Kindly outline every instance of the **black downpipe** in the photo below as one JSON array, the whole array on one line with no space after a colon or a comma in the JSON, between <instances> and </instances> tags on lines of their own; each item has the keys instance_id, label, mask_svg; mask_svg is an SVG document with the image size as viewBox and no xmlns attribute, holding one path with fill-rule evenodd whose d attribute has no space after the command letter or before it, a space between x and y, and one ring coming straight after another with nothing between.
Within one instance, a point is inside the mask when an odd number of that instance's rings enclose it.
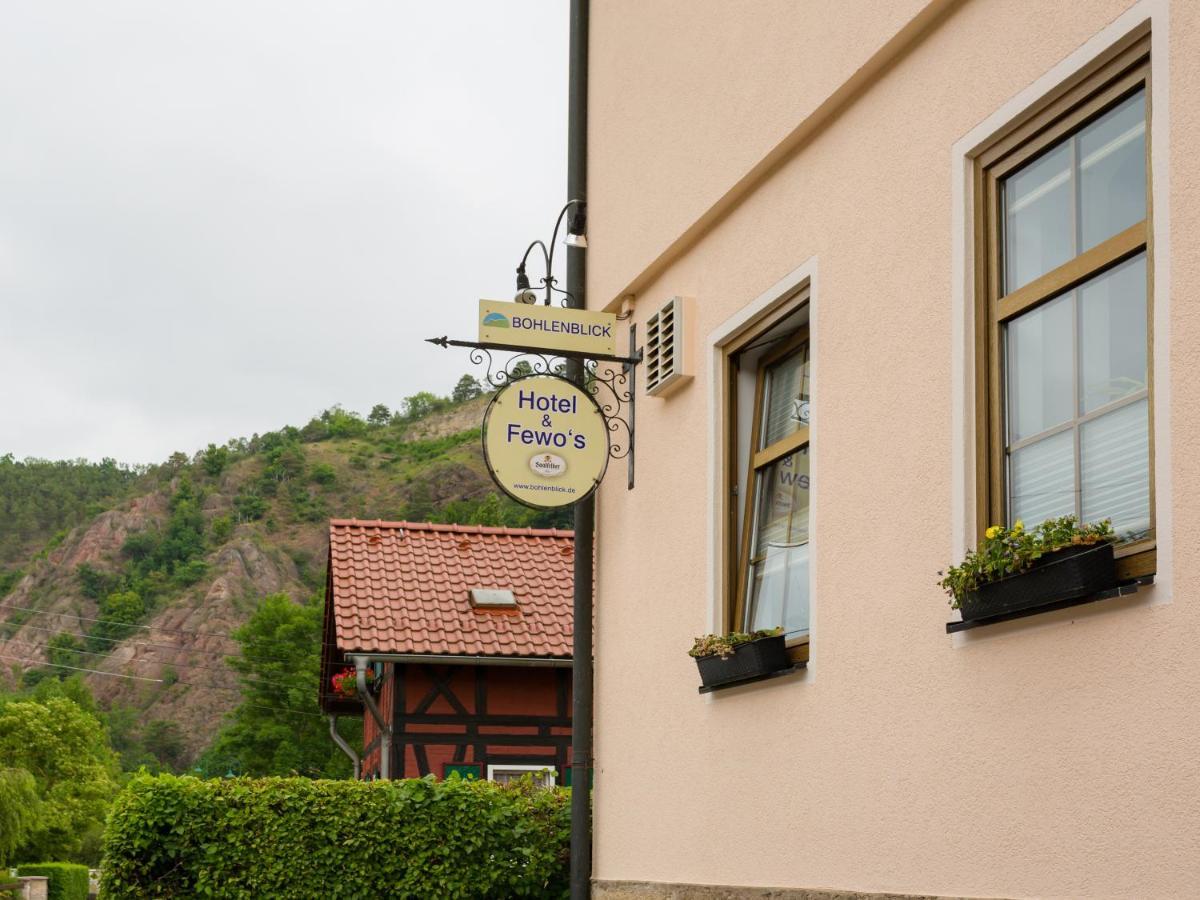
<instances>
[{"instance_id":1,"label":"black downpipe","mask_svg":"<svg viewBox=\"0 0 1200 900\"><path fill-rule=\"evenodd\" d=\"M593 680L593 556L595 504L594 495L575 505L574 514L573 667L571 842L570 847L570 895L573 900L584 900L590 896L591 866L591 806L590 773L592 766ZM567 197L586 201L587 145L588 44L589 0L570 0ZM566 290L574 308L585 308L585 249L567 247ZM582 362L570 361L567 375L579 385L585 382Z\"/></svg>"}]
</instances>

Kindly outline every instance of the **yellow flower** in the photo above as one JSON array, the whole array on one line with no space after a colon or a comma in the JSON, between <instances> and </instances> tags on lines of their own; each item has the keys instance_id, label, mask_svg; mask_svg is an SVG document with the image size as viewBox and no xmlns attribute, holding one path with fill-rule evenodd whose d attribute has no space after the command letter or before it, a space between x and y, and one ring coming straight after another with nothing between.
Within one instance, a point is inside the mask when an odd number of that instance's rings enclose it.
<instances>
[{"instance_id":1,"label":"yellow flower","mask_svg":"<svg viewBox=\"0 0 1200 900\"><path fill-rule=\"evenodd\" d=\"M1024 528L1024 524L1022 520L1018 519L1014 524L1013 529L1015 533L1019 533L1023 532Z\"/></svg>"},{"instance_id":2,"label":"yellow flower","mask_svg":"<svg viewBox=\"0 0 1200 900\"><path fill-rule=\"evenodd\" d=\"M994 525L986 529L985 536L988 539L993 539L997 537L1001 530L1000 526Z\"/></svg>"}]
</instances>

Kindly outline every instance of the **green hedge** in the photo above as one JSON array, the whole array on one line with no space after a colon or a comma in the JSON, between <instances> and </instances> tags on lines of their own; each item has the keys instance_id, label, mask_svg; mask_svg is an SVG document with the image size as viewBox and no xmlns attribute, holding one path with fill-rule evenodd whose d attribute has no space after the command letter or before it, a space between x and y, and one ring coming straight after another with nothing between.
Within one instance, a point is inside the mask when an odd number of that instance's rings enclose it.
<instances>
[{"instance_id":1,"label":"green hedge","mask_svg":"<svg viewBox=\"0 0 1200 900\"><path fill-rule=\"evenodd\" d=\"M474 780L322 781L299 778L225 779L141 775L134 778L116 800L106 828L100 897L110 900L157 897L288 898L336 897L340 900L389 898L566 897L569 856L569 790L541 790L528 783L504 786Z\"/></svg>"},{"instance_id":2,"label":"green hedge","mask_svg":"<svg viewBox=\"0 0 1200 900\"><path fill-rule=\"evenodd\" d=\"M19 864L17 871L18 876L48 876L48 900L87 900L89 893L89 881L87 866L71 863Z\"/></svg>"}]
</instances>

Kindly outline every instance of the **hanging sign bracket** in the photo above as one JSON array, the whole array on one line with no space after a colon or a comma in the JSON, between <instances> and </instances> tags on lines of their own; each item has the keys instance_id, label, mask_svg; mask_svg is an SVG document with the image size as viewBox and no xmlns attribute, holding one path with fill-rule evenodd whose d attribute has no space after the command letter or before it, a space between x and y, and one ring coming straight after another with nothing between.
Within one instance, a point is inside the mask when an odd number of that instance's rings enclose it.
<instances>
[{"instance_id":1,"label":"hanging sign bracket","mask_svg":"<svg viewBox=\"0 0 1200 900\"><path fill-rule=\"evenodd\" d=\"M553 348L535 348L511 344L454 340L447 337L429 338L427 342L443 348L458 347L469 349L471 363L487 367L483 379L491 388L500 389L519 379L533 375L565 375L567 360L582 361L584 369L583 384L578 385L593 398L603 418L609 437L609 458L627 460L627 490L634 488L634 402L636 390L636 367L642 360L642 351L636 348L635 328L631 327L629 333L629 352L628 356ZM495 359L493 351L513 355L506 359Z\"/></svg>"}]
</instances>

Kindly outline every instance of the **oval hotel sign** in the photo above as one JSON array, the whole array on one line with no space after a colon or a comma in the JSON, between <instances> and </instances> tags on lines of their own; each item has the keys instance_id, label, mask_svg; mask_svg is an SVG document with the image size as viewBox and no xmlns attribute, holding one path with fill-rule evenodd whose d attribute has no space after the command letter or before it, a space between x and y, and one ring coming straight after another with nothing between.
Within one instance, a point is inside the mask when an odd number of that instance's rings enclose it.
<instances>
[{"instance_id":1,"label":"oval hotel sign","mask_svg":"<svg viewBox=\"0 0 1200 900\"><path fill-rule=\"evenodd\" d=\"M484 419L483 438L485 460L494 481L509 496L529 506L544 508L564 507L587 497L602 480L609 456L609 434L603 414L591 395L566 379L555 375L535 375L517 379L500 390L490 402Z\"/></svg>"}]
</instances>

